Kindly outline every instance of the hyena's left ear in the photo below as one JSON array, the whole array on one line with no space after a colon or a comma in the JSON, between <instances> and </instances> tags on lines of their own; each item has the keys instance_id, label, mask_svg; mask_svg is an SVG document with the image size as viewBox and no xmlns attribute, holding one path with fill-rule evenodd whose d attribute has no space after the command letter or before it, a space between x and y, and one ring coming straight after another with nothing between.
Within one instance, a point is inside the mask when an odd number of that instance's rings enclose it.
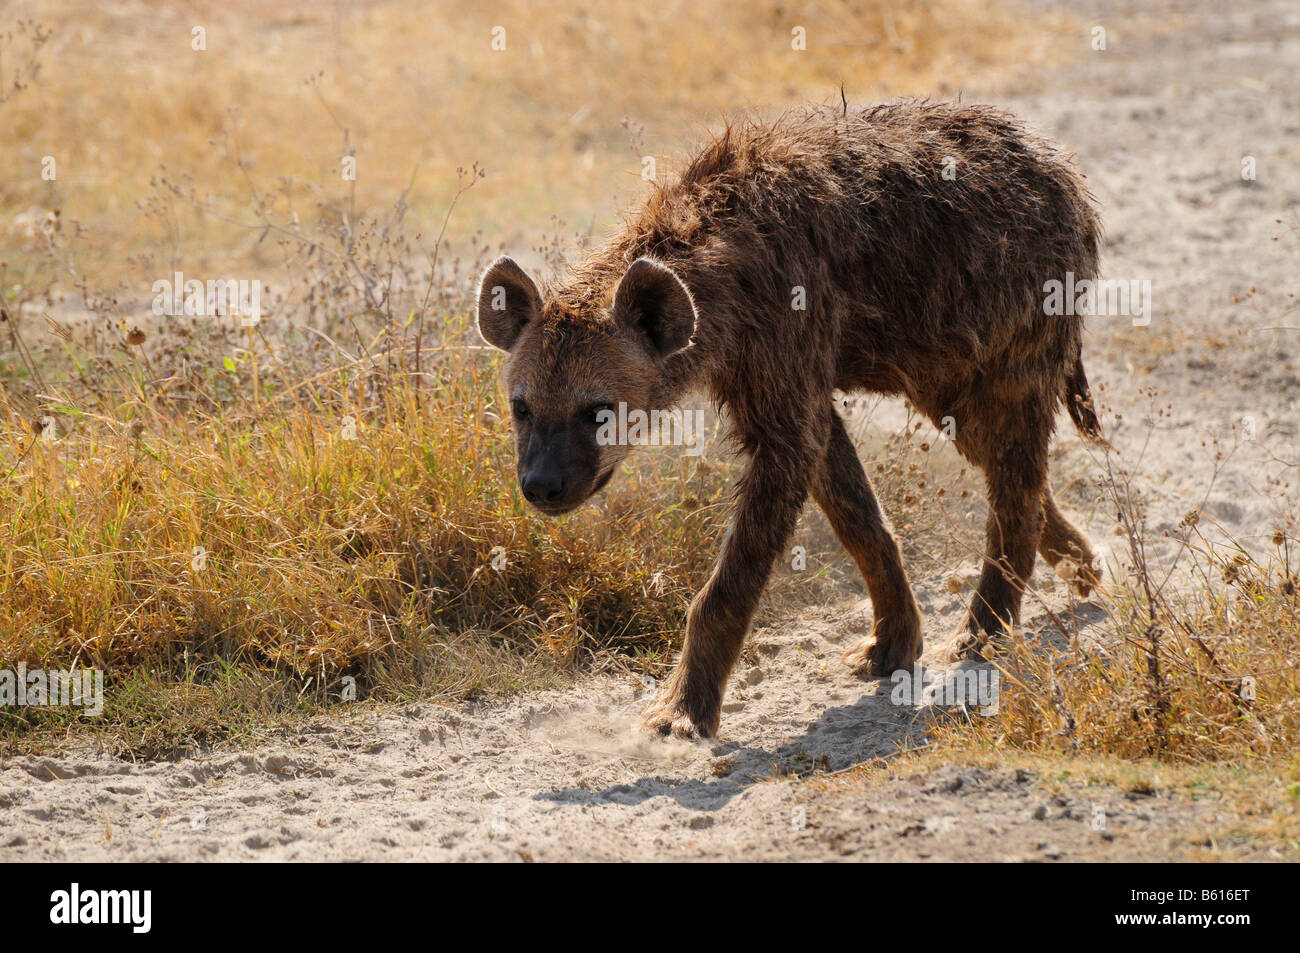
<instances>
[{"instance_id":1,"label":"hyena's left ear","mask_svg":"<svg viewBox=\"0 0 1300 953\"><path fill-rule=\"evenodd\" d=\"M541 298L535 284L516 262L507 257L501 257L490 266L482 276L478 300L477 319L479 332L487 343L507 351L513 346L526 324L537 319L541 310Z\"/></svg>"},{"instance_id":2,"label":"hyena's left ear","mask_svg":"<svg viewBox=\"0 0 1300 953\"><path fill-rule=\"evenodd\" d=\"M614 296L613 315L616 321L645 335L659 357L665 358L689 345L696 326L697 313L690 291L673 270L649 258L638 258L630 267L619 283Z\"/></svg>"}]
</instances>

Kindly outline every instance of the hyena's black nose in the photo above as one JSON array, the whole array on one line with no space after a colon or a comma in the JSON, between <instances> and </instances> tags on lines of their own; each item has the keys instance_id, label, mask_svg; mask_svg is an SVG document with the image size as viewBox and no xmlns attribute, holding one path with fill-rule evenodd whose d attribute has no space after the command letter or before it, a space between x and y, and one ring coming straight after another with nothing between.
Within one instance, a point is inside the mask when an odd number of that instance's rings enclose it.
<instances>
[{"instance_id":1,"label":"hyena's black nose","mask_svg":"<svg viewBox=\"0 0 1300 953\"><path fill-rule=\"evenodd\" d=\"M526 474L522 482L522 489L527 500L533 503L543 502L554 503L562 499L566 486L566 477L558 471L545 471L533 470Z\"/></svg>"}]
</instances>

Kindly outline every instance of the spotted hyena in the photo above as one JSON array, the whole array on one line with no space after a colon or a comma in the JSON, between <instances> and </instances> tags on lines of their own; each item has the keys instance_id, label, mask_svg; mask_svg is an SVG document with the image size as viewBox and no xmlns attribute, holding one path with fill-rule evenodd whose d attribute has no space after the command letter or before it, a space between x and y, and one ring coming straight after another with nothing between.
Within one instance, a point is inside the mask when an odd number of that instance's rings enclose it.
<instances>
[{"instance_id":1,"label":"spotted hyena","mask_svg":"<svg viewBox=\"0 0 1300 953\"><path fill-rule=\"evenodd\" d=\"M853 111L812 108L769 123L733 123L690 160L676 180L657 189L608 243L542 290L508 257L493 263L482 277L477 317L483 339L507 352L505 378L516 430L519 487L530 504L552 517L572 510L606 485L629 447L596 440L601 411L621 403L643 411L673 407L690 387L701 387L725 410L748 465L736 491L735 512L712 575L690 605L683 652L664 692L644 717L651 730L692 738L716 733L724 689L767 579L810 493L859 567L875 608L872 632L843 656L862 674L881 675L913 665L922 651L922 624L897 545L831 398L834 390L902 395L937 424L945 420L959 451L985 472L988 492L987 554L976 594L949 651L952 658L974 654L988 636L1014 622L1038 552L1052 565L1079 566L1074 582L1085 593L1095 582L1092 547L1054 502L1047 480L1049 443L1061 403L1084 435L1101 440L1081 359L1081 320L1045 314L1043 288L1047 281L1096 276L1100 225L1082 178L1052 144L1031 134L1012 116L986 106L906 102Z\"/></svg>"}]
</instances>

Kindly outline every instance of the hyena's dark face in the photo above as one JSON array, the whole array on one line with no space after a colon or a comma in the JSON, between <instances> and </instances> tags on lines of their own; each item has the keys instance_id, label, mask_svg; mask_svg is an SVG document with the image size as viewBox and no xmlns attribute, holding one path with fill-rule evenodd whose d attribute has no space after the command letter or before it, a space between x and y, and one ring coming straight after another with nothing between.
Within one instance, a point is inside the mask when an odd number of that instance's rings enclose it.
<instances>
[{"instance_id":1,"label":"hyena's dark face","mask_svg":"<svg viewBox=\"0 0 1300 953\"><path fill-rule=\"evenodd\" d=\"M478 297L478 327L486 342L508 352L505 379L516 436L518 481L526 500L543 513L554 516L570 511L606 485L630 448L617 438L617 428L600 425L612 414L658 409L649 406L661 377L663 360L689 344L697 316L688 290L671 270L649 259L637 259L620 281L611 306L590 305L591 313L578 313L557 301L544 301L535 284L511 259L501 258L485 272Z\"/></svg>"}]
</instances>

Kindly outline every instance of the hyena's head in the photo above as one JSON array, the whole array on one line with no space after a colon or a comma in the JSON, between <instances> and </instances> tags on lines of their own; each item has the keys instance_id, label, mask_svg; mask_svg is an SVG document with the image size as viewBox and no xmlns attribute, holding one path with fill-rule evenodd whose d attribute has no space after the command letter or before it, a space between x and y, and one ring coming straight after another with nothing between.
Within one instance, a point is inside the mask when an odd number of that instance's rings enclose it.
<instances>
[{"instance_id":1,"label":"hyena's head","mask_svg":"<svg viewBox=\"0 0 1300 953\"><path fill-rule=\"evenodd\" d=\"M508 353L504 376L516 433L518 479L525 498L540 511L553 517L573 509L605 486L630 447L608 439L612 427L600 428L611 412L663 409L651 407L667 358L690 344L697 314L689 291L673 271L646 257L635 261L620 280L611 300L574 304L571 295L549 298L510 258L501 258L488 268L482 279L478 303L478 328L484 340Z\"/></svg>"}]
</instances>

